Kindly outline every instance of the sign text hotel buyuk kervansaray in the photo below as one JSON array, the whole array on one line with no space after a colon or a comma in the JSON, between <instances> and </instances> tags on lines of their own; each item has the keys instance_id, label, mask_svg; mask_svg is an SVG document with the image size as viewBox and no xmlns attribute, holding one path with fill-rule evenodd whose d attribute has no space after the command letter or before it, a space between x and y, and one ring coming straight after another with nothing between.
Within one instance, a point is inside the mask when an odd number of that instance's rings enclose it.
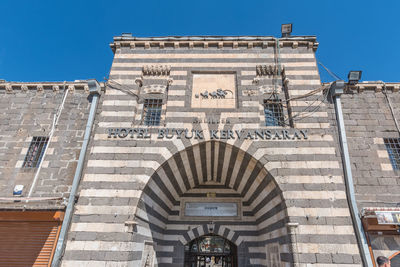
<instances>
[{"instance_id":1,"label":"sign text hotel buyuk kervansaray","mask_svg":"<svg viewBox=\"0 0 400 267\"><path fill-rule=\"evenodd\" d=\"M308 130L288 129L279 130L271 129L256 129L242 130L224 129L222 130L209 130L209 135L211 140L236 139L267 140L301 140L308 139ZM204 130L181 128L182 129L174 128L157 128L155 132L151 132L152 128L108 128L108 138L122 138L145 139L150 139L152 135L156 135L158 139L171 139L175 138L180 139L184 138L187 139L204 139Z\"/></svg>"}]
</instances>

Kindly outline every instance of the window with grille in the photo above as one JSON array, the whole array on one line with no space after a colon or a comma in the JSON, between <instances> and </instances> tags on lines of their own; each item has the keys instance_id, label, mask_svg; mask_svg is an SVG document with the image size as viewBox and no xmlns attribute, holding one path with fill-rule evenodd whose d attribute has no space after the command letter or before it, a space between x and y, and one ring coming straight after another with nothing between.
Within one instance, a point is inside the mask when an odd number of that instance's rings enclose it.
<instances>
[{"instance_id":1,"label":"window with grille","mask_svg":"<svg viewBox=\"0 0 400 267\"><path fill-rule=\"evenodd\" d=\"M268 126L284 126L284 116L283 111L282 104L280 100L264 100L264 105L265 125Z\"/></svg>"},{"instance_id":2,"label":"window with grille","mask_svg":"<svg viewBox=\"0 0 400 267\"><path fill-rule=\"evenodd\" d=\"M162 99L145 99L143 111L144 117L144 124L148 126L155 126L160 125L161 114L162 108Z\"/></svg>"},{"instance_id":3,"label":"window with grille","mask_svg":"<svg viewBox=\"0 0 400 267\"><path fill-rule=\"evenodd\" d=\"M27 153L24 160L23 167L26 168L34 168L38 167L42 159L43 155L44 152L48 143L49 138L47 137L33 137L32 141L31 142Z\"/></svg>"},{"instance_id":4,"label":"window with grille","mask_svg":"<svg viewBox=\"0 0 400 267\"><path fill-rule=\"evenodd\" d=\"M394 170L400 170L400 138L384 138L384 142L388 153L389 154L389 158Z\"/></svg>"}]
</instances>

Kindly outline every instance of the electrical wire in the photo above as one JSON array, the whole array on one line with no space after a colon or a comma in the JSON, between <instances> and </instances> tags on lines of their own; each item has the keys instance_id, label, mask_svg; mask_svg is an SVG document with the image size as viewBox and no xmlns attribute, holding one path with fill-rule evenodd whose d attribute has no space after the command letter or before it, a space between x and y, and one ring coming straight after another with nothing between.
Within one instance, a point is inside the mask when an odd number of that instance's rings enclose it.
<instances>
[{"instance_id":1,"label":"electrical wire","mask_svg":"<svg viewBox=\"0 0 400 267\"><path fill-rule=\"evenodd\" d=\"M112 89L118 90L123 92L129 95L136 97L138 101L140 99L139 95L133 92L132 91L133 88L126 85L124 85L112 79L108 79L107 82L108 87L109 87Z\"/></svg>"},{"instance_id":2,"label":"electrical wire","mask_svg":"<svg viewBox=\"0 0 400 267\"><path fill-rule=\"evenodd\" d=\"M387 92L386 83L382 81L380 81L383 85L383 94L384 94L389 106L389 108L391 112L391 114L393 118L396 128L399 134L400 134L400 129L397 119L396 119L394 111L392 106L391 103L389 96L388 97Z\"/></svg>"},{"instance_id":3,"label":"electrical wire","mask_svg":"<svg viewBox=\"0 0 400 267\"><path fill-rule=\"evenodd\" d=\"M335 80L344 80L342 79L334 73L331 71L326 67L319 61L318 60L318 64L322 66Z\"/></svg>"}]
</instances>

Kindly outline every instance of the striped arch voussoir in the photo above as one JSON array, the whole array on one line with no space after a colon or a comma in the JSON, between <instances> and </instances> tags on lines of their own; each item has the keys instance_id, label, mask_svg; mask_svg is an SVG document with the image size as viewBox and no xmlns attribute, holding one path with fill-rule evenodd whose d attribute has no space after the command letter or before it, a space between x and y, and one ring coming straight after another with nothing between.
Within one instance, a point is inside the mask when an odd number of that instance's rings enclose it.
<instances>
[{"instance_id":1,"label":"striped arch voussoir","mask_svg":"<svg viewBox=\"0 0 400 267\"><path fill-rule=\"evenodd\" d=\"M237 246L239 246L242 242L243 241L236 232L232 230L227 227L220 225L215 225L215 227L211 232L210 229L209 224L205 223L205 224L199 226L191 229L192 230L187 231L183 238L186 240L181 240L182 244L185 245L189 243L193 240L201 236L209 234L215 234L225 238L236 245Z\"/></svg>"}]
</instances>

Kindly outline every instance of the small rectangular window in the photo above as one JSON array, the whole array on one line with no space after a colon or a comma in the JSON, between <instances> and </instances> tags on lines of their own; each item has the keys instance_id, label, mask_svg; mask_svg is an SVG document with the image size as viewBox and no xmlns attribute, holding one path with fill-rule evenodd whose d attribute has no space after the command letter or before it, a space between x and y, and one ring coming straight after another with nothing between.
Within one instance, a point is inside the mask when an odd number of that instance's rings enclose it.
<instances>
[{"instance_id":1,"label":"small rectangular window","mask_svg":"<svg viewBox=\"0 0 400 267\"><path fill-rule=\"evenodd\" d=\"M31 142L27 153L24 160L23 167L26 168L34 168L38 167L42 159L43 155L44 152L48 143L49 137L45 137L41 136L43 137L33 137L32 141Z\"/></svg>"},{"instance_id":2,"label":"small rectangular window","mask_svg":"<svg viewBox=\"0 0 400 267\"><path fill-rule=\"evenodd\" d=\"M390 161L394 170L399 170L400 168L400 138L384 138L384 141L387 151L388 152Z\"/></svg>"},{"instance_id":3,"label":"small rectangular window","mask_svg":"<svg viewBox=\"0 0 400 267\"><path fill-rule=\"evenodd\" d=\"M143 111L144 117L144 124L148 126L156 126L160 125L161 116L162 104L162 99L145 99Z\"/></svg>"},{"instance_id":4,"label":"small rectangular window","mask_svg":"<svg viewBox=\"0 0 400 267\"><path fill-rule=\"evenodd\" d=\"M268 126L284 126L284 117L282 104L280 100L264 100L264 105L265 125Z\"/></svg>"}]
</instances>

